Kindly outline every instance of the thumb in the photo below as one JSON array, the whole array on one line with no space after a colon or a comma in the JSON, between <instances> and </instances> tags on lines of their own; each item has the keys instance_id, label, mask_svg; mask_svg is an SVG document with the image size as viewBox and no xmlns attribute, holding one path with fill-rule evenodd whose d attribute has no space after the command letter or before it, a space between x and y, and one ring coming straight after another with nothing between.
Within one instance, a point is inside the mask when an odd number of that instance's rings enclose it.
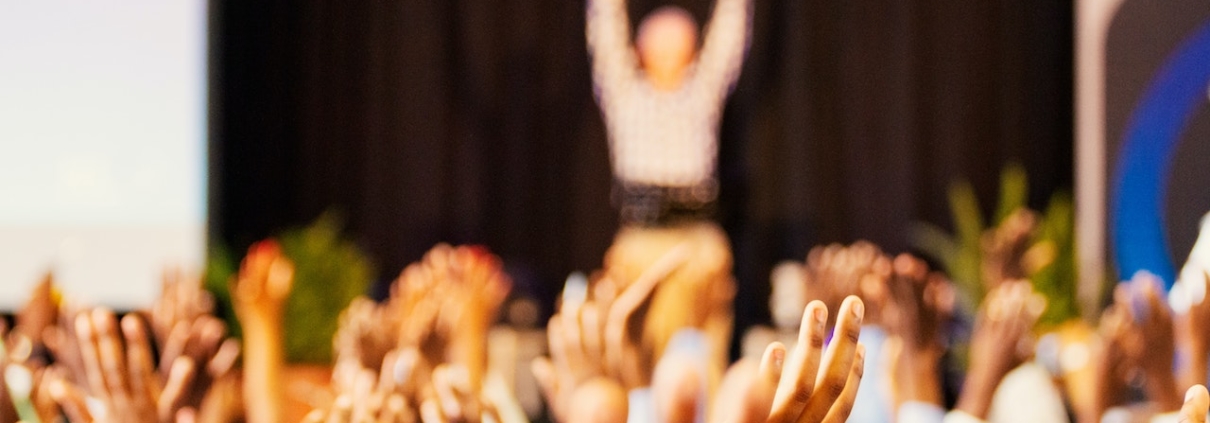
<instances>
[{"instance_id":1,"label":"thumb","mask_svg":"<svg viewBox=\"0 0 1210 423\"><path fill-rule=\"evenodd\" d=\"M1200 385L1195 385L1188 390L1185 397L1185 401L1180 411L1179 418L1179 423L1206 423L1208 409L1210 409L1210 394L1204 386Z\"/></svg>"}]
</instances>

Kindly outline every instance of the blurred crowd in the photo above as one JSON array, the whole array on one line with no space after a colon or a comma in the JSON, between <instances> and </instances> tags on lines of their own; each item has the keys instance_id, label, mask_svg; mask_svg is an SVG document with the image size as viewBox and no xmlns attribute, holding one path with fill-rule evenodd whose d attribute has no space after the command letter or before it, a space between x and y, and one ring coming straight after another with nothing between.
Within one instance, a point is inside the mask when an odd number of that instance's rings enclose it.
<instances>
[{"instance_id":1,"label":"blurred crowd","mask_svg":"<svg viewBox=\"0 0 1210 423\"><path fill-rule=\"evenodd\" d=\"M1210 301L1205 301L1210 265L1193 254L1170 295L1156 277L1143 273L1115 286L1097 323L1037 324L1048 302L1031 287L1027 240L1010 220L985 234L981 266L986 295L976 302L925 260L907 253L892 255L867 242L815 247L802 262L786 262L773 272L772 325L742 333L744 354L732 363L719 339L730 339L732 284L707 250L688 242L646 243L644 261L619 257L634 247L611 250L602 270L569 281L545 330L545 354L527 364L546 406L536 414L519 403L515 378L489 366L489 339L512 287L499 259L482 247L439 245L400 274L383 302L358 297L342 313L332 344L335 358L324 395L309 400L305 422L517 422L546 419L563 422L1118 422L1205 422L1210 399L1203 385L1210 367ZM198 277L176 270L165 271L159 299L147 309L122 313L74 302L69 293L58 292L49 276L33 290L26 304L3 329L1 422L228 422L277 423L291 421L284 398L283 305L291 291L295 266L271 239L252 246L228 286L243 338L233 339Z\"/></svg>"}]
</instances>

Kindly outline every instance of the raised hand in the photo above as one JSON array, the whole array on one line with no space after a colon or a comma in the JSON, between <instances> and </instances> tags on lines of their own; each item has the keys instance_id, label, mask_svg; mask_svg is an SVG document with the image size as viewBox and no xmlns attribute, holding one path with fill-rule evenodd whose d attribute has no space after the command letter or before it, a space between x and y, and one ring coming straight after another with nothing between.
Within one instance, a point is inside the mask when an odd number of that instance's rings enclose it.
<instances>
[{"instance_id":1,"label":"raised hand","mask_svg":"<svg viewBox=\"0 0 1210 423\"><path fill-rule=\"evenodd\" d=\"M893 272L888 281L888 297L884 314L890 316L883 324L892 334L902 336L911 348L933 350L943 347L945 326L953 311L955 296L954 288L941 272L931 270L926 262L909 254L901 254L893 260Z\"/></svg>"},{"instance_id":2,"label":"raised hand","mask_svg":"<svg viewBox=\"0 0 1210 423\"><path fill-rule=\"evenodd\" d=\"M171 366L181 357L187 357L197 365L196 375L185 389L185 405L195 409L200 409L204 398L216 381L229 373L240 353L239 343L234 339L225 337L227 326L219 319L210 315L198 316L193 322L178 322L176 326L170 333L165 344L160 346L160 375L168 375L171 371Z\"/></svg>"},{"instance_id":3,"label":"raised hand","mask_svg":"<svg viewBox=\"0 0 1210 423\"><path fill-rule=\"evenodd\" d=\"M628 419L629 405L626 391L615 381L600 376L578 385L572 394L571 402L577 406L570 410L568 416L563 420L556 421L593 423L625 423Z\"/></svg>"},{"instance_id":4,"label":"raised hand","mask_svg":"<svg viewBox=\"0 0 1210 423\"><path fill-rule=\"evenodd\" d=\"M596 378L622 383L618 378L607 377L603 357L604 352L600 306L590 301L584 304L582 299L563 302L563 308L551 318L547 327L548 345L551 358L539 357L532 364L532 370L550 409L557 421L570 421L570 413L581 406L573 401L576 392L583 383Z\"/></svg>"},{"instance_id":5,"label":"raised hand","mask_svg":"<svg viewBox=\"0 0 1210 423\"><path fill-rule=\"evenodd\" d=\"M314 410L304 417L303 423L412 423L417 420L400 395L376 396L369 399L363 398L359 399L351 394L341 394L330 408Z\"/></svg>"},{"instance_id":6,"label":"raised hand","mask_svg":"<svg viewBox=\"0 0 1210 423\"><path fill-rule=\"evenodd\" d=\"M164 382L156 374L149 341L142 322L134 315L125 315L120 324L112 312L103 308L77 314L74 324L76 337L85 371L85 386L79 386L64 379L60 373L49 377L49 393L60 405L73 422L128 422L145 423L177 421L177 417L192 414L186 403L186 390L196 371L194 363L189 357L179 357L173 362ZM99 407L89 406L98 403Z\"/></svg>"},{"instance_id":7,"label":"raised hand","mask_svg":"<svg viewBox=\"0 0 1210 423\"><path fill-rule=\"evenodd\" d=\"M14 408L14 402L10 393L7 383L0 383L0 421L4 422L17 421L18 419L17 412ZM10 347L7 342L9 338L7 324L4 320L0 320L0 381L2 381L3 376L11 362L8 351Z\"/></svg>"},{"instance_id":8,"label":"raised hand","mask_svg":"<svg viewBox=\"0 0 1210 423\"><path fill-rule=\"evenodd\" d=\"M486 363L486 334L511 287L511 281L504 273L499 259L481 247L465 246L453 247L441 243L428 252L422 261L411 265L403 271L393 287L391 303L408 317L401 322L398 344L419 347L429 363L451 362L462 364L470 373L472 384L478 386L484 375Z\"/></svg>"},{"instance_id":9,"label":"raised hand","mask_svg":"<svg viewBox=\"0 0 1210 423\"><path fill-rule=\"evenodd\" d=\"M1033 293L1029 281L1009 281L1001 284L986 295L977 317L970 345L970 364L963 389L955 408L977 418L986 418L994 392L1006 374L1025 360L1031 352L1027 342L1032 327L1045 308L1045 300L1040 295Z\"/></svg>"},{"instance_id":10,"label":"raised hand","mask_svg":"<svg viewBox=\"0 0 1210 423\"><path fill-rule=\"evenodd\" d=\"M15 326L13 331L15 335L23 337L29 341L32 348L36 350L41 348L44 344L44 335L48 329L54 325L59 316L58 300L59 295L54 286L54 279L52 273L47 273L31 292L30 297L17 313Z\"/></svg>"},{"instance_id":11,"label":"raised hand","mask_svg":"<svg viewBox=\"0 0 1210 423\"><path fill-rule=\"evenodd\" d=\"M620 381L625 388L631 389L649 384L653 363L654 345L643 345L643 337L646 308L659 284L684 265L689 260L690 250L685 244L680 244L667 252L622 290L614 295L602 295L613 299L602 298L605 310L603 326L604 361L608 374ZM607 291L611 283L616 282L607 278L599 292Z\"/></svg>"},{"instance_id":12,"label":"raised hand","mask_svg":"<svg viewBox=\"0 0 1210 423\"><path fill-rule=\"evenodd\" d=\"M1132 361L1143 371L1145 389L1150 399L1155 402L1164 411L1173 411L1179 409L1182 403L1173 369L1175 350L1175 338L1173 320L1167 304L1162 298L1160 282L1155 276L1141 271L1126 285L1115 291L1115 300L1125 305L1130 317L1127 321L1130 333L1125 344L1127 353Z\"/></svg>"},{"instance_id":13,"label":"raised hand","mask_svg":"<svg viewBox=\"0 0 1210 423\"><path fill-rule=\"evenodd\" d=\"M1094 345L1092 362L1094 374L1093 399L1084 410L1078 410L1080 423L1098 423L1107 409L1124 403L1130 375L1134 365L1127 355L1127 344L1131 335L1129 326L1130 314L1126 304L1114 303L1103 312L1099 323L1097 343Z\"/></svg>"},{"instance_id":14,"label":"raised hand","mask_svg":"<svg viewBox=\"0 0 1210 423\"><path fill-rule=\"evenodd\" d=\"M355 299L343 313L333 342L337 358L332 380L340 399L332 408L314 411L308 421L459 421L502 420L495 407L512 392L492 392L493 399L487 399L489 389L485 388L486 334L512 284L503 271L499 259L480 247L453 247L441 244L429 251L421 261L408 266L391 287L391 296L382 305L364 298Z\"/></svg>"},{"instance_id":15,"label":"raised hand","mask_svg":"<svg viewBox=\"0 0 1210 423\"><path fill-rule=\"evenodd\" d=\"M344 392L351 389L358 374L366 369L376 369L381 367L389 352L396 348L401 324L405 316L399 312L392 302L380 305L366 297L359 297L354 299L341 314L338 328L333 340L336 362L333 375L333 383L338 392Z\"/></svg>"},{"instance_id":16,"label":"raised hand","mask_svg":"<svg viewBox=\"0 0 1210 423\"><path fill-rule=\"evenodd\" d=\"M1169 293L1169 301L1176 316L1181 354L1189 359L1181 364L1182 382L1184 387L1207 383L1208 373L1210 366L1210 298L1207 298L1207 292L1210 287L1210 213L1202 219L1200 234Z\"/></svg>"},{"instance_id":17,"label":"raised hand","mask_svg":"<svg viewBox=\"0 0 1210 423\"><path fill-rule=\"evenodd\" d=\"M719 400L710 405L712 421L724 423L759 423L767 420L780 377L778 373L780 366L784 365L785 350L782 346L776 349L771 348L766 350L763 359L743 358L730 366L723 378L718 391L715 395Z\"/></svg>"},{"instance_id":18,"label":"raised hand","mask_svg":"<svg viewBox=\"0 0 1210 423\"><path fill-rule=\"evenodd\" d=\"M212 295L203 289L200 278L191 276L179 268L166 268L162 273L160 295L152 305L149 311L149 318L157 345L167 345L170 333L178 323L185 322L191 323L202 316L213 314L214 302Z\"/></svg>"},{"instance_id":19,"label":"raised hand","mask_svg":"<svg viewBox=\"0 0 1210 423\"><path fill-rule=\"evenodd\" d=\"M415 410L409 405L407 397L403 391L401 381L396 379L397 374L395 370L398 354L391 352L385 356L380 373L363 368L356 370L356 374L350 376L351 385L339 395L331 407L313 410L302 420L307 423L412 423L418 420ZM411 372L398 372L400 376L409 377Z\"/></svg>"},{"instance_id":20,"label":"raised hand","mask_svg":"<svg viewBox=\"0 0 1210 423\"><path fill-rule=\"evenodd\" d=\"M863 346L858 343L865 306L859 298L851 296L846 298L838 310L831 343L825 347L825 327L828 315L826 306L820 301L812 301L805 310L797 344L793 353L788 356L784 346L776 342L767 348L759 365L749 361L740 361L729 370L717 396L712 415L716 421L724 423L779 423L783 422L838 423L845 421L852 409L863 372L865 359Z\"/></svg>"},{"instance_id":21,"label":"raised hand","mask_svg":"<svg viewBox=\"0 0 1210 423\"><path fill-rule=\"evenodd\" d=\"M10 361L5 363L0 359L0 394L0 421L19 421L27 423L52 422L59 415L58 406L49 393L47 380L48 368L35 368L26 364Z\"/></svg>"},{"instance_id":22,"label":"raised hand","mask_svg":"<svg viewBox=\"0 0 1210 423\"><path fill-rule=\"evenodd\" d=\"M409 423L422 421L428 423L453 422L488 422L519 423L513 416L520 411L502 412L503 408L520 407L513 404L503 404L492 389L478 390L471 386L469 372L459 364L440 364L428 373L417 372L415 367L419 362L419 355L415 350L390 351L383 360L382 368L378 370L362 369L352 376L353 384L341 393L330 407L313 410L303 421L309 423Z\"/></svg>"},{"instance_id":23,"label":"raised hand","mask_svg":"<svg viewBox=\"0 0 1210 423\"><path fill-rule=\"evenodd\" d=\"M1207 419L1207 413L1210 412L1210 394L1204 386L1199 384L1188 389L1185 398L1184 403L1179 413L1179 423L1206 423Z\"/></svg>"},{"instance_id":24,"label":"raised hand","mask_svg":"<svg viewBox=\"0 0 1210 423\"><path fill-rule=\"evenodd\" d=\"M444 364L436 367L432 373L431 389L426 392L420 404L420 418L426 423L461 422L499 422L501 419L494 404L481 396L481 392L471 384L470 376L465 368L457 364Z\"/></svg>"},{"instance_id":25,"label":"raised hand","mask_svg":"<svg viewBox=\"0 0 1210 423\"><path fill-rule=\"evenodd\" d=\"M511 281L504 272L500 260L481 246L458 246L449 256L450 263L446 266L452 277L449 283L454 285L456 294L445 303L439 315L438 330L446 332L449 341L448 360L465 368L468 373L468 383L477 391L486 372L487 359L486 354L487 348L486 344L487 334L511 288Z\"/></svg>"},{"instance_id":26,"label":"raised hand","mask_svg":"<svg viewBox=\"0 0 1210 423\"><path fill-rule=\"evenodd\" d=\"M241 265L240 270L231 282L232 303L244 331L244 391L248 422L253 423L283 423L282 372L284 358L282 313L293 284L294 265L284 256L279 245L275 241L269 240L253 244Z\"/></svg>"},{"instance_id":27,"label":"raised hand","mask_svg":"<svg viewBox=\"0 0 1210 423\"><path fill-rule=\"evenodd\" d=\"M901 254L893 260L893 275L888 282L888 298L883 313L885 318L882 326L887 330L889 337L886 353L890 368L892 400L895 405L910 401L941 405L942 399L939 364L945 348L944 327L952 312L955 294L952 286L942 273L931 271L924 261L907 254Z\"/></svg>"},{"instance_id":28,"label":"raised hand","mask_svg":"<svg viewBox=\"0 0 1210 423\"><path fill-rule=\"evenodd\" d=\"M849 246L834 244L823 247L815 247L808 254L806 261L806 290L808 299L817 299L823 301L829 309L836 309L844 298L850 295L860 296L866 304L867 324L877 324L883 321L880 317L882 305L885 301L887 281L891 273L891 260L875 245L861 240ZM829 322L829 328L836 322Z\"/></svg>"},{"instance_id":29,"label":"raised hand","mask_svg":"<svg viewBox=\"0 0 1210 423\"><path fill-rule=\"evenodd\" d=\"M641 376L646 368L641 359L639 344L642 331L632 313L619 312L613 317L622 321L623 327L618 339L614 340L609 349L610 353L625 357L606 363L605 319L610 315L609 305L615 303L612 282L603 278L597 284L598 291L610 293L599 299L586 299L565 293L561 308L550 320L547 326L548 346L551 358L539 357L532 364L532 370L543 391L547 403L557 421L570 421L572 412L588 405L575 403L574 398L582 398L580 386L592 379L599 379L615 383L624 391L643 385ZM645 284L629 287L647 292L649 300L651 288ZM588 289L570 285L567 290ZM612 331L620 330L615 325L609 325ZM630 379L630 384L623 383L623 378Z\"/></svg>"},{"instance_id":30,"label":"raised hand","mask_svg":"<svg viewBox=\"0 0 1210 423\"><path fill-rule=\"evenodd\" d=\"M1169 298L1182 297L1179 301L1185 304L1177 310L1178 333L1177 340L1183 344L1183 352L1189 360L1182 370L1183 377L1181 381L1185 387L1207 383L1210 354L1210 298L1206 298L1206 292L1210 284L1210 275L1200 262L1191 261L1181 270L1181 279L1173 288ZM1172 301L1175 305L1178 301Z\"/></svg>"},{"instance_id":31,"label":"raised hand","mask_svg":"<svg viewBox=\"0 0 1210 423\"><path fill-rule=\"evenodd\" d=\"M282 310L292 288L294 268L293 264L283 253L280 246L274 240L265 240L252 245L242 263L238 273L231 283L231 289L234 307L241 321L252 319L280 321Z\"/></svg>"},{"instance_id":32,"label":"raised hand","mask_svg":"<svg viewBox=\"0 0 1210 423\"><path fill-rule=\"evenodd\" d=\"M648 386L653 370L652 349L642 343L644 314L658 285L688 260L689 249L683 244L669 251L624 288L607 277L595 281L592 288L593 298L585 298L589 287L568 287L583 291L577 295L565 295L561 309L550 320L547 332L551 358L537 358L533 364L533 371L556 418L565 422L569 412L577 408L572 399L581 385L595 377L613 381L626 390Z\"/></svg>"},{"instance_id":33,"label":"raised hand","mask_svg":"<svg viewBox=\"0 0 1210 423\"><path fill-rule=\"evenodd\" d=\"M1005 218L999 225L985 232L981 238L980 245L983 256L981 263L981 274L985 289L990 290L1005 282L1026 278L1043 263L1033 264L1027 263L1026 256L1032 246L1033 236L1038 224L1037 214L1027 209L1018 209Z\"/></svg>"},{"instance_id":34,"label":"raised hand","mask_svg":"<svg viewBox=\"0 0 1210 423\"><path fill-rule=\"evenodd\" d=\"M54 359L55 367L59 367L61 376L67 378L69 382L82 386L87 384L85 377L87 373L78 340L75 323L78 316L89 313L89 310L67 301L60 305L59 317L55 325L44 329L44 340Z\"/></svg>"},{"instance_id":35,"label":"raised hand","mask_svg":"<svg viewBox=\"0 0 1210 423\"><path fill-rule=\"evenodd\" d=\"M212 314L214 302L212 296L202 288L200 279L188 276L178 269L169 269L164 272L161 295L149 310L150 322L160 356L160 375L167 375L178 357L187 356L197 365L197 372L186 390L185 404L199 410L214 381L228 374L239 354L239 345L237 341L226 337L226 324Z\"/></svg>"},{"instance_id":36,"label":"raised hand","mask_svg":"<svg viewBox=\"0 0 1210 423\"><path fill-rule=\"evenodd\" d=\"M57 414L57 407L46 390L48 384L43 383L48 357L45 357L43 333L47 333L54 324L58 311L51 277L49 273L34 289L30 298L17 313L15 327L10 331L4 321L0 318L0 422L16 421L20 420L28 422L49 421Z\"/></svg>"}]
</instances>

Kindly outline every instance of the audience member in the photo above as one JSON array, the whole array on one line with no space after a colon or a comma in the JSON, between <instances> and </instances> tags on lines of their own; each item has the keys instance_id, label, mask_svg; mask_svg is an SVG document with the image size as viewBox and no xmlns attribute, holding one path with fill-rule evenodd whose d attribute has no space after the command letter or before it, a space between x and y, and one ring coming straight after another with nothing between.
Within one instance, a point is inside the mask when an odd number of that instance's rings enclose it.
<instances>
[{"instance_id":1,"label":"audience member","mask_svg":"<svg viewBox=\"0 0 1210 423\"><path fill-rule=\"evenodd\" d=\"M1157 278L1144 272L1115 288L1113 302L1104 312L1091 350L1092 401L1068 403L1049 373L1033 362L1035 324L1046 305L1027 280L1007 278L1024 272L1018 231L1003 230L983 240L994 253L983 270L1006 278L992 284L979 307L965 357L967 372L952 409L947 411L942 357L956 353L952 332L957 292L946 276L912 255L888 256L871 243L813 248L805 262L780 275L799 280L801 299L785 299L778 304L808 303L796 326L793 340L769 343L761 355L742 358L720 375L712 372L719 348L708 330L687 324L657 347L645 327L664 313L711 314L696 304L660 307L652 298L691 266L697 249L677 244L629 280L617 279L629 273L602 270L586 281L571 277L546 333L549 355L531 364L555 422L784 422L1061 422L1073 415L1082 423L1129 421L1205 422L1210 399L1203 385L1210 331L1205 331L1210 302L1193 295L1210 277L1193 258L1167 302ZM61 300L49 276L35 291L10 330L0 322L0 365L5 381L0 392L0 423L56 421L62 416L73 422L282 422L282 308L292 285L293 265L272 240L254 244L230 284L235 309L244 329L242 405L224 390L241 348L214 314L214 301L197 280L177 271L166 271L161 295L149 309L123 314ZM481 248L440 245L403 271L382 303L359 297L342 313L333 344L336 354L331 384L335 399L310 411L304 422L490 422L519 423L527 420L506 382L487 367L487 333L511 287L498 258ZM1146 403L1130 402L1141 393Z\"/></svg>"}]
</instances>

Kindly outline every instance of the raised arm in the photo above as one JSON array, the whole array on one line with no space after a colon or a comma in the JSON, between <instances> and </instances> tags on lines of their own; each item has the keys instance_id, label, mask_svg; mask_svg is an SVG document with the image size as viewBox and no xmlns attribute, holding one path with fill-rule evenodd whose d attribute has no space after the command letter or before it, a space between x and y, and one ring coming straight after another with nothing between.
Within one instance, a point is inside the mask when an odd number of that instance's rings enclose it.
<instances>
[{"instance_id":1,"label":"raised arm","mask_svg":"<svg viewBox=\"0 0 1210 423\"><path fill-rule=\"evenodd\" d=\"M704 41L699 57L695 78L702 88L717 94L721 98L729 92L739 75L751 35L753 0L717 0L710 20L705 29Z\"/></svg>"},{"instance_id":2,"label":"raised arm","mask_svg":"<svg viewBox=\"0 0 1210 423\"><path fill-rule=\"evenodd\" d=\"M611 91L615 91L634 77L638 67L638 60L631 42L630 32L625 0L587 0L586 33L589 53L591 57L594 86L598 100L608 97Z\"/></svg>"}]
</instances>

